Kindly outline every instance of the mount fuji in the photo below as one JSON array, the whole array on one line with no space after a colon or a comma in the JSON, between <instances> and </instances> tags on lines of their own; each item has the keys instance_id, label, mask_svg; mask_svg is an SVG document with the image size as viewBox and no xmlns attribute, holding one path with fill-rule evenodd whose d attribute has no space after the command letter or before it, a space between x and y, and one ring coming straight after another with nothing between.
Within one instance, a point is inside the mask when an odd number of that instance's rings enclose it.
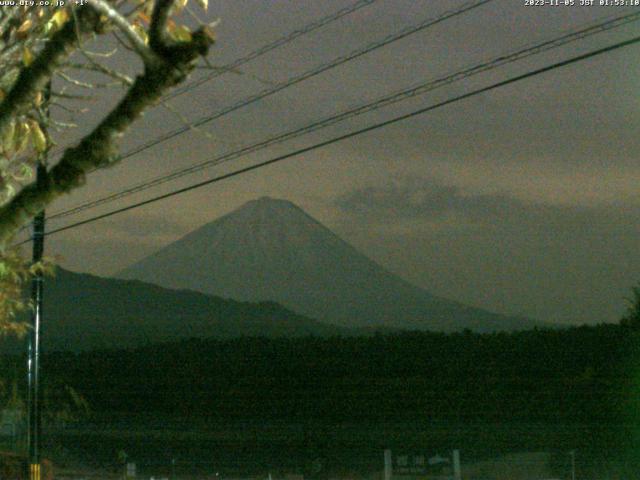
<instances>
[{"instance_id":1,"label":"mount fuji","mask_svg":"<svg viewBox=\"0 0 640 480\"><path fill-rule=\"evenodd\" d=\"M288 201L264 197L245 204L236 210L198 229L120 272L118 278L140 280L173 289L187 289L243 301L274 301L305 316L344 327L357 328L391 328L448 331L471 329L477 331L513 330L533 327L536 323L526 318L505 316L436 296L401 279L361 253L294 204Z\"/></svg>"}]
</instances>

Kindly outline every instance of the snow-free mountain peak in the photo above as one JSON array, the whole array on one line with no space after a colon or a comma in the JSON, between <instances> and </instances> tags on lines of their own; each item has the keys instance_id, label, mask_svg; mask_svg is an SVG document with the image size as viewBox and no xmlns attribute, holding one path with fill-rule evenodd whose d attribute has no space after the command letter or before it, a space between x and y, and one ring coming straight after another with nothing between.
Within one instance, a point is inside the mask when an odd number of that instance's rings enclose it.
<instances>
[{"instance_id":1,"label":"snow-free mountain peak","mask_svg":"<svg viewBox=\"0 0 640 480\"><path fill-rule=\"evenodd\" d=\"M394 327L452 331L461 329L492 330L530 327L526 320L503 316L438 297L408 283L365 256L294 204L286 200L261 197L200 228L122 271L119 277L152 282L168 288L189 289L245 301L276 301L297 312L313 318L348 327Z\"/></svg>"}]
</instances>

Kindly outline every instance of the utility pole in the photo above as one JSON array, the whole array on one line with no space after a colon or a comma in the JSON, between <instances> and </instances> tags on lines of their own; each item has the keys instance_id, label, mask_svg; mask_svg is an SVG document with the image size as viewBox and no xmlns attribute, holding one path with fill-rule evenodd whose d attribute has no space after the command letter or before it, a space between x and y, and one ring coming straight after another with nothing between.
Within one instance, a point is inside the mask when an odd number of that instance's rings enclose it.
<instances>
[{"instance_id":1,"label":"utility pole","mask_svg":"<svg viewBox=\"0 0 640 480\"><path fill-rule=\"evenodd\" d=\"M36 271L32 280L32 294L33 310L31 328L29 332L28 353L28 450L30 470L30 480L40 480L40 454L39 450L41 422L40 399L40 342L43 300L43 275L41 271ZM44 247L45 214L43 210L33 220L33 253L32 260L34 264L42 260ZM46 167L41 161L37 167L37 182L42 182L46 173Z\"/></svg>"},{"instance_id":2,"label":"utility pole","mask_svg":"<svg viewBox=\"0 0 640 480\"><path fill-rule=\"evenodd\" d=\"M29 480L41 480L40 444L41 422L40 358L40 350L41 328L43 309L43 294L44 280L42 270L37 268L32 280L32 293L33 311L28 343L28 444ZM33 226L33 248L32 261L34 265L42 260L44 250L45 214L44 210L34 217ZM36 173L36 183L38 187L42 186L46 179L47 148L43 153L39 155ZM45 89L44 96L44 102L45 116L49 117L49 105L51 84L49 83Z\"/></svg>"}]
</instances>

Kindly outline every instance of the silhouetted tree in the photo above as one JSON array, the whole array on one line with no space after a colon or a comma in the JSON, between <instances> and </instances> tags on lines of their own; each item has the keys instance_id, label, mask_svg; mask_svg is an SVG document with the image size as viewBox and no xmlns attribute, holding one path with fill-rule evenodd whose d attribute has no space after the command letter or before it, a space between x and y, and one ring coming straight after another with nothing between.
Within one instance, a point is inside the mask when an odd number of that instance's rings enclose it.
<instances>
[{"instance_id":1,"label":"silhouetted tree","mask_svg":"<svg viewBox=\"0 0 640 480\"><path fill-rule=\"evenodd\" d=\"M184 81L199 59L205 57L214 39L210 26L203 26L192 33L178 18L187 0L87 0L56 7L40 5L17 5L0 9L0 334L24 330L15 316L26 307L20 294L30 274L26 260L12 246L14 236L40 212L59 197L83 185L87 175L98 169L111 166L120 161L119 146L121 138L135 121L174 87ZM48 165L38 182L33 173L54 144L53 131L69 126L68 113L79 114L83 109L67 102L86 100L86 96L67 91L67 87L87 89L109 86L114 82L126 88L126 92L78 143L60 151L60 156L54 165ZM105 56L121 57L120 64L131 64L136 57L141 63L140 73L134 79L102 62ZM126 48L108 54L91 52L86 48L112 44L105 35L111 33L118 34L117 41ZM94 78L99 75L104 79L90 84L86 77ZM79 78L74 77L76 70L89 72ZM207 0L199 0L200 5L206 9ZM58 107L50 112L49 106Z\"/></svg>"},{"instance_id":2,"label":"silhouetted tree","mask_svg":"<svg viewBox=\"0 0 640 480\"><path fill-rule=\"evenodd\" d=\"M632 287L632 298L627 298L628 305L626 314L622 318L620 322L622 326L632 327L636 327L640 326L640 285Z\"/></svg>"}]
</instances>

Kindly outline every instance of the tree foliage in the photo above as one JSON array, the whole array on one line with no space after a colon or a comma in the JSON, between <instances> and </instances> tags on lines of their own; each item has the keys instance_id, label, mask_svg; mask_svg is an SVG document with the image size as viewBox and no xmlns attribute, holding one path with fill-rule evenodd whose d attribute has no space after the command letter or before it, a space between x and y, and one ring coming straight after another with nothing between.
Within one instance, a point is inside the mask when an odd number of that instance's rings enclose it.
<instances>
[{"instance_id":1,"label":"tree foliage","mask_svg":"<svg viewBox=\"0 0 640 480\"><path fill-rule=\"evenodd\" d=\"M621 320L621 325L629 327L640 327L640 285L632 287L632 297L626 299L628 304L626 313Z\"/></svg>"},{"instance_id":2,"label":"tree foliage","mask_svg":"<svg viewBox=\"0 0 640 480\"><path fill-rule=\"evenodd\" d=\"M378 462L381 450L392 443L410 442L419 449L459 447L469 456L474 451L539 451L579 449L584 459L593 454L599 460L626 455L633 429L638 425L637 390L640 333L612 323L559 330L536 330L496 334L407 332L358 337L195 339L128 349L48 354L44 359L50 372L62 375L85 394L94 414L111 420L120 416L143 425L144 419L183 420L182 428L217 428L221 424L237 424L235 433L245 432L256 449L248 449L253 456L261 446L270 455L279 450L288 455L299 445L322 445L334 455L345 449L373 449ZM271 433L281 425L310 425L306 439L285 428L273 441L284 441L281 449L254 439L246 425L266 425ZM194 448L179 439L179 448ZM400 425L396 438L390 426ZM360 424L359 434L347 429ZM637 459L637 447L628 451Z\"/></svg>"},{"instance_id":3,"label":"tree foliage","mask_svg":"<svg viewBox=\"0 0 640 480\"><path fill-rule=\"evenodd\" d=\"M27 326L17 317L31 306L31 302L24 297L23 293L32 276L37 273L50 274L54 273L50 262L44 261L29 265L22 257L18 249L11 249L2 255L0 259L0 335L13 333L19 335L25 334Z\"/></svg>"},{"instance_id":4,"label":"tree foliage","mask_svg":"<svg viewBox=\"0 0 640 480\"><path fill-rule=\"evenodd\" d=\"M89 0L83 6L17 6L0 8L0 334L10 331L20 332L22 327L15 321L16 314L29 305L19 296L32 271L17 250L10 248L15 235L56 198L82 185L90 172L119 162L119 141L135 120L173 87L184 81L199 59L205 57L214 39L211 27L203 24L193 30L185 23L183 12L188 0ZM73 125L63 120L82 112L88 96L77 94L78 90L123 85L125 93L90 131L74 145L63 150L38 183L34 180L36 166L54 149L58 132ZM138 57L142 68L135 78L113 68L114 59L121 55ZM90 50L109 42L116 42L122 47L106 55ZM206 0L199 0L200 8L206 10Z\"/></svg>"}]
</instances>

